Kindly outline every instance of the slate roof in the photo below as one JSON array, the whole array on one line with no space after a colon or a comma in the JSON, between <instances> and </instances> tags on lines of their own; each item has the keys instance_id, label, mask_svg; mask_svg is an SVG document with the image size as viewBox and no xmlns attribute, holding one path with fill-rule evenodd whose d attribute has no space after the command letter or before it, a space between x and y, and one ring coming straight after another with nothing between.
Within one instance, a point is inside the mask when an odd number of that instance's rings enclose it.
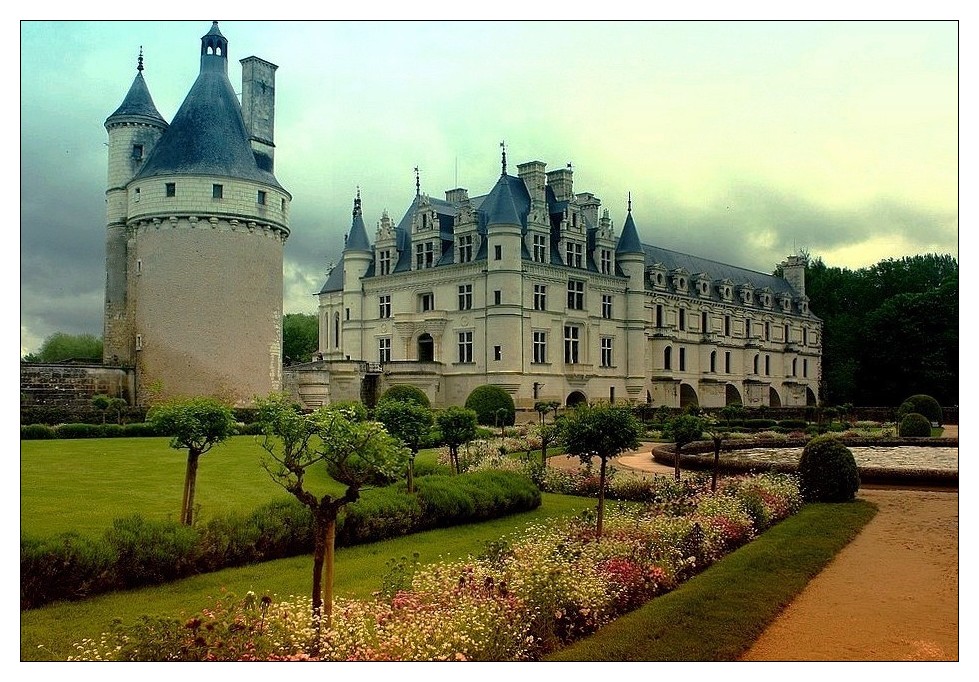
<instances>
[{"instance_id":1,"label":"slate roof","mask_svg":"<svg viewBox=\"0 0 979 682\"><path fill-rule=\"evenodd\" d=\"M141 120L145 122L159 125L166 127L167 123L156 108L142 74L142 70L139 70L128 92L121 105L105 121L106 126L118 120Z\"/></svg>"},{"instance_id":2,"label":"slate roof","mask_svg":"<svg viewBox=\"0 0 979 682\"><path fill-rule=\"evenodd\" d=\"M793 296L797 294L786 280L775 276L746 269L695 256L648 245L643 245L646 267L660 263L668 272L683 267L691 277L698 273L706 273L713 280L730 279L735 286L749 282L754 289L770 288L773 294L786 293ZM715 291L712 296L717 296Z\"/></svg>"},{"instance_id":3,"label":"slate roof","mask_svg":"<svg viewBox=\"0 0 979 682\"><path fill-rule=\"evenodd\" d=\"M643 246L639 237L631 211L629 211L622 229L616 248L616 254L637 253L643 253Z\"/></svg>"}]
</instances>

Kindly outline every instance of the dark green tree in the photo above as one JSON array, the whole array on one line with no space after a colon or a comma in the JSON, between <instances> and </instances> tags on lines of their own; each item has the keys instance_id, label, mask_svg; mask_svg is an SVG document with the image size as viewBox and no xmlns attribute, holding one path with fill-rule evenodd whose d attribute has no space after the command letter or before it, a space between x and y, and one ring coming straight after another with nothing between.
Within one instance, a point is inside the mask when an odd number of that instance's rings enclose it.
<instances>
[{"instance_id":1,"label":"dark green tree","mask_svg":"<svg viewBox=\"0 0 979 682\"><path fill-rule=\"evenodd\" d=\"M201 456L235 433L236 422L231 408L218 400L206 396L187 399L174 399L151 408L146 420L153 424L157 432L171 437L170 446L175 449L188 449L188 454L181 512L181 524L192 525L197 472Z\"/></svg>"},{"instance_id":2,"label":"dark green tree","mask_svg":"<svg viewBox=\"0 0 979 682\"><path fill-rule=\"evenodd\" d=\"M679 481L681 477L680 470L680 461L681 451L684 446L701 438L705 427L705 422L703 418L692 414L682 414L667 420L661 435L666 439L674 443L674 459L675 479Z\"/></svg>"},{"instance_id":3,"label":"dark green tree","mask_svg":"<svg viewBox=\"0 0 979 682\"><path fill-rule=\"evenodd\" d=\"M643 430L641 424L628 408L609 405L581 405L565 416L559 425L559 442L563 445L566 455L577 456L583 463L590 464L593 457L597 456L600 460L596 537L600 539L602 535L607 469L608 461L639 446L639 437Z\"/></svg>"},{"instance_id":4,"label":"dark green tree","mask_svg":"<svg viewBox=\"0 0 979 682\"><path fill-rule=\"evenodd\" d=\"M421 441L430 431L433 423L432 411L426 407L410 401L382 400L375 409L375 419L384 425L387 431L393 436L401 441L408 449L410 454L407 469L407 480L408 492L415 493L414 478L414 461L419 449Z\"/></svg>"},{"instance_id":5,"label":"dark green tree","mask_svg":"<svg viewBox=\"0 0 979 682\"><path fill-rule=\"evenodd\" d=\"M442 435L443 441L449 449L450 461L455 474L461 473L458 455L459 447L475 439L477 434L477 416L473 410L455 406L451 406L435 414L435 420Z\"/></svg>"},{"instance_id":6,"label":"dark green tree","mask_svg":"<svg viewBox=\"0 0 979 682\"><path fill-rule=\"evenodd\" d=\"M99 363L102 359L103 347L102 339L91 334L81 334L75 335L62 332L56 332L45 339L39 351L26 355L23 359L28 362L40 362L47 363L62 362L68 360L80 360Z\"/></svg>"},{"instance_id":7,"label":"dark green tree","mask_svg":"<svg viewBox=\"0 0 979 682\"><path fill-rule=\"evenodd\" d=\"M282 325L283 349L283 360L285 364L310 362L314 353L318 351L318 317L314 314L290 313L284 315Z\"/></svg>"}]
</instances>

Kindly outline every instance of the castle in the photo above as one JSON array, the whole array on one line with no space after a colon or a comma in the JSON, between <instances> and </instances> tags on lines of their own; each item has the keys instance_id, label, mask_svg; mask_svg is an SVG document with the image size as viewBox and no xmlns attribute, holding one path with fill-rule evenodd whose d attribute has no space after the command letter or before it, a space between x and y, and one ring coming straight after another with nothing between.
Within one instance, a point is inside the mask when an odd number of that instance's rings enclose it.
<instances>
[{"instance_id":1,"label":"castle","mask_svg":"<svg viewBox=\"0 0 979 682\"><path fill-rule=\"evenodd\" d=\"M737 402L749 406L797 406L817 403L821 368L821 321L808 310L802 258L791 256L782 263L783 278L643 244L629 198L620 231L595 194L574 191L572 167L547 171L545 162L529 161L510 174L504 149L498 176L486 194L470 197L466 188L450 189L442 200L422 193L417 175L414 198L399 223L382 213L371 243L358 193L340 261L319 292L319 351L314 362L282 369L281 342L283 245L289 234L289 194L274 177L274 65L253 56L242 60L242 97L240 105L228 78L228 43L215 22L201 41L201 72L170 125L157 112L142 74L142 57L128 95L109 119L104 364L135 369L135 401L143 405L173 395L216 395L241 405L281 387L310 408L346 398L372 403L387 386L410 383L424 390L435 406L462 404L472 389L487 382L501 386L526 410L539 400L555 400L564 405L597 400L714 407Z\"/></svg>"},{"instance_id":2,"label":"castle","mask_svg":"<svg viewBox=\"0 0 979 682\"><path fill-rule=\"evenodd\" d=\"M242 60L242 99L240 104L228 77L228 43L215 22L201 41L200 73L170 124L157 112L144 79L141 55L136 76L121 106L104 122L108 135L108 163L105 306L104 311L104 365L135 367L135 402L145 404L172 396L215 395L239 405L281 388L281 329L283 290L283 245L289 234L289 194L274 177L274 65L254 56Z\"/></svg>"}]
</instances>

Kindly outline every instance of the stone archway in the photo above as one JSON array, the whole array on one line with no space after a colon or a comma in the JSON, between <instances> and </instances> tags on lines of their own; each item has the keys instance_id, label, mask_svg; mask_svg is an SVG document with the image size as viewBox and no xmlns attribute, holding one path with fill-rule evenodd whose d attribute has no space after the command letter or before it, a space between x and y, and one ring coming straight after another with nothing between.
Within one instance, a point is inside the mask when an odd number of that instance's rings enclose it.
<instances>
[{"instance_id":1,"label":"stone archway","mask_svg":"<svg viewBox=\"0 0 979 682\"><path fill-rule=\"evenodd\" d=\"M774 407L781 407L782 405L780 397L777 390L773 387L769 386L769 406Z\"/></svg>"},{"instance_id":2,"label":"stone archway","mask_svg":"<svg viewBox=\"0 0 979 682\"><path fill-rule=\"evenodd\" d=\"M568 396L566 400L566 406L572 408L582 404L587 404L587 398L583 392L579 391L572 391Z\"/></svg>"},{"instance_id":3,"label":"stone archway","mask_svg":"<svg viewBox=\"0 0 979 682\"><path fill-rule=\"evenodd\" d=\"M807 386L806 391L806 406L817 406L817 399L815 394L811 388Z\"/></svg>"},{"instance_id":4,"label":"stone archway","mask_svg":"<svg viewBox=\"0 0 979 682\"><path fill-rule=\"evenodd\" d=\"M744 403L741 393L735 385L728 383L725 388L725 405L729 405L736 404L743 405Z\"/></svg>"},{"instance_id":5,"label":"stone archway","mask_svg":"<svg viewBox=\"0 0 979 682\"><path fill-rule=\"evenodd\" d=\"M680 408L684 408L690 406L699 406L699 400L696 391L691 385L684 383L680 384Z\"/></svg>"},{"instance_id":6,"label":"stone archway","mask_svg":"<svg viewBox=\"0 0 979 682\"><path fill-rule=\"evenodd\" d=\"M420 362L430 362L434 361L434 341L431 335L426 332L420 335L417 342L417 357Z\"/></svg>"}]
</instances>

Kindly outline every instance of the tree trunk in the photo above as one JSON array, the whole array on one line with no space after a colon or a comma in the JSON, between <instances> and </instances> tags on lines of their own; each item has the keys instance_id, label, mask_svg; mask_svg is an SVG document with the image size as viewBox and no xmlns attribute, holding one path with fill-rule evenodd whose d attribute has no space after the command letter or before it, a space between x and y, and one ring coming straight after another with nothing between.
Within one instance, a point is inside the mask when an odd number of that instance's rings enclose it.
<instances>
[{"instance_id":1,"label":"tree trunk","mask_svg":"<svg viewBox=\"0 0 979 682\"><path fill-rule=\"evenodd\" d=\"M714 462L712 476L711 489L712 493L716 491L718 477L719 461L719 455L721 442L717 439L714 439Z\"/></svg>"},{"instance_id":2,"label":"tree trunk","mask_svg":"<svg viewBox=\"0 0 979 682\"><path fill-rule=\"evenodd\" d=\"M181 514L181 523L188 525L192 525L193 519L193 508L196 484L196 477L198 468L200 453L193 449L189 449L188 454Z\"/></svg>"},{"instance_id":3,"label":"tree trunk","mask_svg":"<svg viewBox=\"0 0 979 682\"><path fill-rule=\"evenodd\" d=\"M414 480L414 461L416 453L412 453L411 457L409 459L407 473L407 483L408 493L412 495L415 491Z\"/></svg>"},{"instance_id":4,"label":"tree trunk","mask_svg":"<svg viewBox=\"0 0 979 682\"><path fill-rule=\"evenodd\" d=\"M596 534L597 540L601 540L603 529L603 521L605 497L606 465L606 458L602 456L600 468L600 484L598 501L597 520L597 529Z\"/></svg>"},{"instance_id":5,"label":"tree trunk","mask_svg":"<svg viewBox=\"0 0 979 682\"><path fill-rule=\"evenodd\" d=\"M320 517L319 513L314 510L314 545L312 587L312 616L316 632L315 653L318 653L320 634L322 630L321 624L322 618L322 602L323 571L326 560L327 531L328 521Z\"/></svg>"},{"instance_id":6,"label":"tree trunk","mask_svg":"<svg viewBox=\"0 0 979 682\"><path fill-rule=\"evenodd\" d=\"M680 462L681 446L678 443L675 447L674 456L675 480L679 481L681 479L680 468Z\"/></svg>"},{"instance_id":7,"label":"tree trunk","mask_svg":"<svg viewBox=\"0 0 979 682\"><path fill-rule=\"evenodd\" d=\"M336 516L334 515L327 523L325 537L325 578L324 585L325 591L324 600L325 604L324 611L324 619L327 629L331 627L332 611L334 596L334 568L335 550Z\"/></svg>"}]
</instances>

